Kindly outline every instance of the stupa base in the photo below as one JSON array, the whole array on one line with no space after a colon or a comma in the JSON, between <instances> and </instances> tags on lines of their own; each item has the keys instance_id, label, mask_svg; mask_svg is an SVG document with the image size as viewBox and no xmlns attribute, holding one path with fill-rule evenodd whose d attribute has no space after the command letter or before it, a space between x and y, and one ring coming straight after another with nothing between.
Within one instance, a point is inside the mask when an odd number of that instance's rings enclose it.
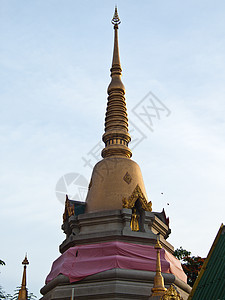
<instances>
[{"instance_id":1,"label":"stupa base","mask_svg":"<svg viewBox=\"0 0 225 300\"><path fill-rule=\"evenodd\" d=\"M82 280L74 283L70 283L68 278L64 275L60 275L44 286L41 290L43 297L39 300L71 300L72 291L74 288L74 300L103 299L101 300L115 299L119 300L126 299L144 299L148 300L152 294L151 290L153 286L155 273L156 272L120 269L112 269L89 276ZM162 273L167 288L173 283L177 288L184 300L188 299L188 296L191 291L191 287L172 274Z\"/></svg>"}]
</instances>

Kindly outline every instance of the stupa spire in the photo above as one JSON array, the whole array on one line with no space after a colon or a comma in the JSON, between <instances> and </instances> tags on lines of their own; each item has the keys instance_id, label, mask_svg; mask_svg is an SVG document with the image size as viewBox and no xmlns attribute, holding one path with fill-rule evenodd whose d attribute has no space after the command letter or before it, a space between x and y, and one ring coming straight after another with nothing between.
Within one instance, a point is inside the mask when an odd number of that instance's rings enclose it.
<instances>
[{"instance_id":1,"label":"stupa spire","mask_svg":"<svg viewBox=\"0 0 225 300\"><path fill-rule=\"evenodd\" d=\"M122 70L120 62L119 50L118 37L118 32L119 26L118 26L121 22L118 15L117 7L115 7L114 17L113 15L112 23L114 26L114 46L112 63L111 72L111 82L108 87L108 100L105 121L105 132L102 137L105 147L102 152L102 158L113 156L124 156L130 158L132 155L131 151L128 147L128 143L130 142L131 138L128 132L128 122L126 104L124 94L125 96L125 88L122 82L121 78L122 74Z\"/></svg>"},{"instance_id":2,"label":"stupa spire","mask_svg":"<svg viewBox=\"0 0 225 300\"><path fill-rule=\"evenodd\" d=\"M26 285L26 268L29 263L28 258L27 260L27 255L26 255L22 263L24 266L22 281L21 287L19 291L18 300L26 300L28 299L28 295Z\"/></svg>"},{"instance_id":3,"label":"stupa spire","mask_svg":"<svg viewBox=\"0 0 225 300\"><path fill-rule=\"evenodd\" d=\"M125 97L125 89L121 79L122 71L119 54L118 33L118 28L120 21L116 6L112 22L114 26L114 45L111 72L111 81L108 87L108 97L105 121L105 131L102 138L106 146L102 151L102 155L103 159L95 165L92 175L86 200L86 212L92 212L112 210L116 209L121 210L125 207L130 206L129 201L137 196L143 200L143 205L147 208L147 197L140 168L131 158L132 154L128 146L131 138L128 132L128 121ZM129 208L133 208L136 199ZM139 227L135 226L136 230Z\"/></svg>"},{"instance_id":4,"label":"stupa spire","mask_svg":"<svg viewBox=\"0 0 225 300\"><path fill-rule=\"evenodd\" d=\"M167 290L164 285L164 279L161 273L161 268L160 255L160 251L162 248L162 246L158 238L157 241L155 245L155 249L157 250L156 270L156 274L154 278L154 285L152 289L152 297L155 296L163 296Z\"/></svg>"}]
</instances>

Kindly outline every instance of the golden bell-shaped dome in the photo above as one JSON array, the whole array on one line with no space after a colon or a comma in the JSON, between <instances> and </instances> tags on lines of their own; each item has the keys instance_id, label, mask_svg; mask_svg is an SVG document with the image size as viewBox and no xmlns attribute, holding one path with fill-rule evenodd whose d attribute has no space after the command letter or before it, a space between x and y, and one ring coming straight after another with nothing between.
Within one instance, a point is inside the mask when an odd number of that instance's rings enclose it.
<instances>
[{"instance_id":1,"label":"golden bell-shaped dome","mask_svg":"<svg viewBox=\"0 0 225 300\"><path fill-rule=\"evenodd\" d=\"M123 199L128 199L132 196L137 198L136 199L139 197L143 197L147 203L147 197L141 172L140 168L137 163L130 159L125 157L113 156L115 157L111 157L105 158L98 163L94 167L90 184L89 191L87 197L87 212L101 211L106 210L123 209L124 205ZM135 190L138 185L139 191Z\"/></svg>"}]
</instances>

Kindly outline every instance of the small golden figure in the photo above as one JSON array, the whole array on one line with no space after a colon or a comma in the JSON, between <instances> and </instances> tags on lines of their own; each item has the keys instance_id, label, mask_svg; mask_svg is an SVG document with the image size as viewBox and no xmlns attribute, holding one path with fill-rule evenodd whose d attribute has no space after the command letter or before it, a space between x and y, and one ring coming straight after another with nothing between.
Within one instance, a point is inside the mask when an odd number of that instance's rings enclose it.
<instances>
[{"instance_id":1,"label":"small golden figure","mask_svg":"<svg viewBox=\"0 0 225 300\"><path fill-rule=\"evenodd\" d=\"M130 227L131 225L131 230L134 231L139 231L139 216L136 212L136 210L135 208L132 214L131 221Z\"/></svg>"}]
</instances>

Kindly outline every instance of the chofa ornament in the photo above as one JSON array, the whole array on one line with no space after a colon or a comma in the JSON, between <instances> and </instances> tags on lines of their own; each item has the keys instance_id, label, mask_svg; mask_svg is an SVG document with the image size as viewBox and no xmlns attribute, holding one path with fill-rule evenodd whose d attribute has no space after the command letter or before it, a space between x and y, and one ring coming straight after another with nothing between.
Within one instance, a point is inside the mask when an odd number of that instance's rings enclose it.
<instances>
[{"instance_id":1,"label":"chofa ornament","mask_svg":"<svg viewBox=\"0 0 225 300\"><path fill-rule=\"evenodd\" d=\"M63 216L63 222L65 222L70 216L74 215L75 211L73 210L75 210L75 206L71 204L70 203L68 196L69 195L66 195L65 208L65 210Z\"/></svg>"}]
</instances>

